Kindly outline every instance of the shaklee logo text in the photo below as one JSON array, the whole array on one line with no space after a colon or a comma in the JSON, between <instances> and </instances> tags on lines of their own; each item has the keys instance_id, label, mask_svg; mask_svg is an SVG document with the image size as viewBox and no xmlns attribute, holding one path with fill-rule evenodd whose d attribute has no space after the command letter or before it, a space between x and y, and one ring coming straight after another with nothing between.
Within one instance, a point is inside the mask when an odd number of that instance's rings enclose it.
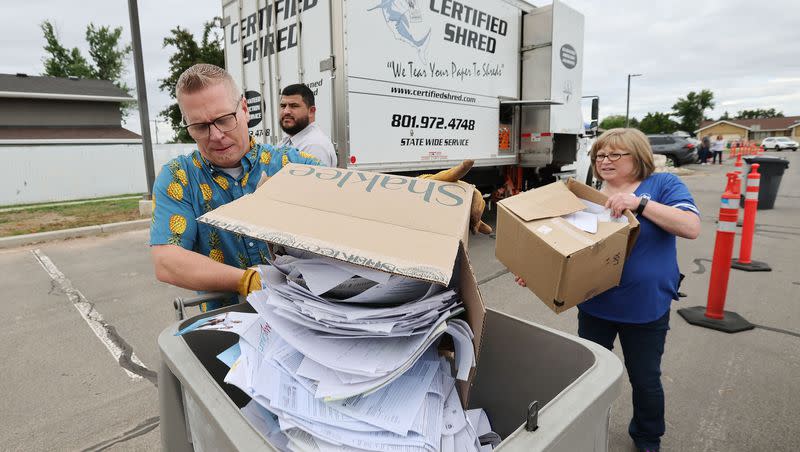
<instances>
[{"instance_id":1,"label":"shaklee logo text","mask_svg":"<svg viewBox=\"0 0 800 452\"><path fill-rule=\"evenodd\" d=\"M325 181L336 181L335 185L341 188L358 184L362 184L365 191L369 193L376 189L389 190L406 190L410 193L421 195L424 202L429 203L433 202L448 207L456 207L464 204L467 194L467 190L459 184L435 182L429 180L392 175L368 173L352 170L346 170L334 168L321 168L310 166L299 166L291 168L288 172L293 176L307 177L312 176Z\"/></svg>"}]
</instances>

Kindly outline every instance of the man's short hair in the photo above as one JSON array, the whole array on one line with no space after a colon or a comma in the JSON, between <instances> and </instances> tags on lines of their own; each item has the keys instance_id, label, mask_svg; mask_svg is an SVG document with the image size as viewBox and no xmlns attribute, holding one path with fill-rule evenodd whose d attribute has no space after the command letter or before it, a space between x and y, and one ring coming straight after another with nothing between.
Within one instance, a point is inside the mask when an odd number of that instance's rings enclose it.
<instances>
[{"instance_id":1,"label":"man's short hair","mask_svg":"<svg viewBox=\"0 0 800 452\"><path fill-rule=\"evenodd\" d=\"M201 90L219 83L226 83L230 90L232 99L234 102L239 100L241 93L236 83L230 74L224 69L215 65L200 63L192 66L187 69L180 75L176 85L176 99L180 99L181 94L190 94Z\"/></svg>"},{"instance_id":2,"label":"man's short hair","mask_svg":"<svg viewBox=\"0 0 800 452\"><path fill-rule=\"evenodd\" d=\"M309 87L301 83L289 85L283 88L281 95L284 96L300 95L307 106L307 107L315 106L315 100L313 92Z\"/></svg>"}]
</instances>

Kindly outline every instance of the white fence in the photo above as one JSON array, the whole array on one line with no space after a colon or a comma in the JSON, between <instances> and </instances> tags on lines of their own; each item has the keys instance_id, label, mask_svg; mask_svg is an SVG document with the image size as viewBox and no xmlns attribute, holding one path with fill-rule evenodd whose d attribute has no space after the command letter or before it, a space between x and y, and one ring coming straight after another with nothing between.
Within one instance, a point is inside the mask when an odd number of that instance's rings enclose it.
<instances>
[{"instance_id":1,"label":"white fence","mask_svg":"<svg viewBox=\"0 0 800 452\"><path fill-rule=\"evenodd\" d=\"M35 146L0 146L0 206L92 198L143 192L147 192L142 145L39 145ZM167 161L176 156L189 153L195 148L195 144L165 144L153 146L156 175Z\"/></svg>"}]
</instances>

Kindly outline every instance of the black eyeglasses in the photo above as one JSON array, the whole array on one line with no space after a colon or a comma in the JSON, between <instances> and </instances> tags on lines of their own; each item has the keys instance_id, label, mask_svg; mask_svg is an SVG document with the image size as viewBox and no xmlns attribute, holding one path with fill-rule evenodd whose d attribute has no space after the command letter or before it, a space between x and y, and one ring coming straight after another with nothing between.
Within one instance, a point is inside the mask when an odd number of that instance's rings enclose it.
<instances>
[{"instance_id":1,"label":"black eyeglasses","mask_svg":"<svg viewBox=\"0 0 800 452\"><path fill-rule=\"evenodd\" d=\"M608 158L609 161L614 162L618 161L622 157L631 154L629 153L612 153L608 154L602 153L597 153L594 159L595 162L601 162L605 159Z\"/></svg>"},{"instance_id":2,"label":"black eyeglasses","mask_svg":"<svg viewBox=\"0 0 800 452\"><path fill-rule=\"evenodd\" d=\"M222 133L228 132L234 129L238 126L238 121L237 117L238 109L238 104L237 109L232 112L219 117L210 122L195 123L183 126L189 134L191 136L196 139L203 139L208 137L210 133L210 128L212 125L218 129ZM237 102L237 103L241 101L241 97Z\"/></svg>"}]
</instances>

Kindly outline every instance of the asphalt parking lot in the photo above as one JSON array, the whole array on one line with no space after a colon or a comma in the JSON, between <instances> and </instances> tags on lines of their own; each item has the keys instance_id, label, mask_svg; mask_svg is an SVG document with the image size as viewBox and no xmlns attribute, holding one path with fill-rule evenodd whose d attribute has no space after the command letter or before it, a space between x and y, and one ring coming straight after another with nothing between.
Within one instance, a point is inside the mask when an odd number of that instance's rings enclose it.
<instances>
[{"instance_id":1,"label":"asphalt parking lot","mask_svg":"<svg viewBox=\"0 0 800 452\"><path fill-rule=\"evenodd\" d=\"M7 322L0 335L0 350L4 359L0 388L4 401L0 416L0 450L156 450L161 447L155 374L159 367L158 334L174 321L171 299L191 293L155 281L150 263L146 230L0 250L0 277ZM703 235L696 241L678 240L679 263L686 276L681 290L688 296L674 304L663 367L663 378L667 400L667 432L662 442L664 451L757 451L800 450L800 269L800 153L777 153L790 161L774 209L758 212L753 258L771 264L771 273L748 273L732 270L726 306L760 327L732 335L688 325L675 311L680 308L705 304L720 196L726 183L724 173L733 167L731 159L721 166L689 166L695 173L683 177L702 212ZM577 328L576 309L556 316L528 291L515 285L509 273L485 282L480 288L487 304L507 313L574 334ZM613 406L610 427L611 451L634 450L626 430L631 411L629 385L624 381L622 394ZM494 258L494 240L486 235L472 238L469 253L479 281L501 273L504 267Z\"/></svg>"}]
</instances>

